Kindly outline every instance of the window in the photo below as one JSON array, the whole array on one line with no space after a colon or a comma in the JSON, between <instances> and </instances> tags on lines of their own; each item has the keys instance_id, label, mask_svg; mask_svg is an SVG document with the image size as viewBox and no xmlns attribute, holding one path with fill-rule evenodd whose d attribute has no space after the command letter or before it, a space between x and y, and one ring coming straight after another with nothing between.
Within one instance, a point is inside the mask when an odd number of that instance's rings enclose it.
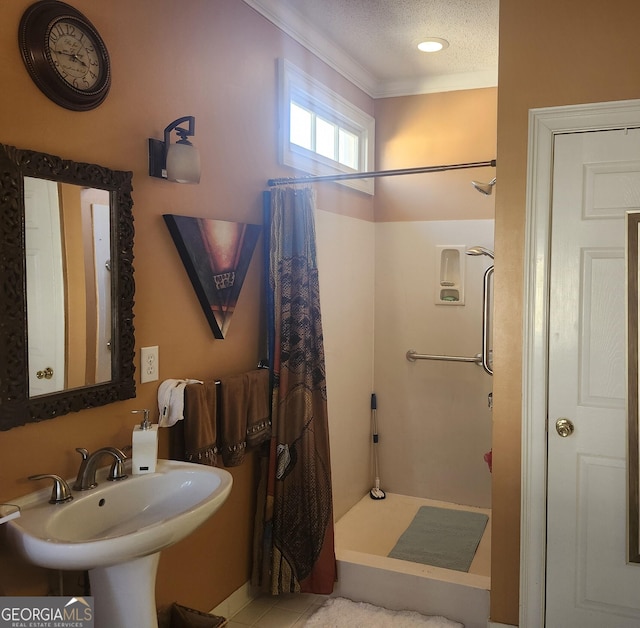
<instances>
[{"instance_id":1,"label":"window","mask_svg":"<svg viewBox=\"0 0 640 628\"><path fill-rule=\"evenodd\" d=\"M311 175L343 174L357 172L366 172L372 169L373 165L375 122L373 118L286 60L281 60L279 65L281 106L281 118L280 141L282 163ZM373 195L373 179L354 179L340 182L343 184Z\"/></svg>"}]
</instances>

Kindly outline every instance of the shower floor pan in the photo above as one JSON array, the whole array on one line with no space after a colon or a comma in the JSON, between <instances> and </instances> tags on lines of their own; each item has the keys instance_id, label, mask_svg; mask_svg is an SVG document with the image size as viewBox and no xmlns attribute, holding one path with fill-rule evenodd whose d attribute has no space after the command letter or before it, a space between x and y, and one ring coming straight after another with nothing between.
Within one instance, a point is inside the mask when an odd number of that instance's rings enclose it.
<instances>
[{"instance_id":1,"label":"shower floor pan","mask_svg":"<svg viewBox=\"0 0 640 628\"><path fill-rule=\"evenodd\" d=\"M368 494L352 508L336 523L335 532L336 555L338 563L338 580L333 594L397 610L404 609L413 610L429 615L441 615L463 623L466 628L486 628L489 615L491 510L483 509L388 493L385 500L372 500ZM424 505L480 512L489 515L489 521L468 572L455 571L387 557L420 508Z\"/></svg>"}]
</instances>

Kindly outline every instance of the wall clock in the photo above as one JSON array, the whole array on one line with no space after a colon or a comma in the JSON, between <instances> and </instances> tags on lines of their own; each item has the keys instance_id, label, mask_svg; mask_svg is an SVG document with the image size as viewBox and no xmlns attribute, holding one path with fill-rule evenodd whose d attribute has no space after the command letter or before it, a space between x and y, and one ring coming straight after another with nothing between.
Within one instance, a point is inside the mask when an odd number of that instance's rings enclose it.
<instances>
[{"instance_id":1,"label":"wall clock","mask_svg":"<svg viewBox=\"0 0 640 628\"><path fill-rule=\"evenodd\" d=\"M19 46L25 66L34 82L45 95L60 106L77 111L83 111L93 109L103 102L110 88L111 77L108 51L98 31L85 16L73 7L57 0L42 0L30 6L24 13L19 26Z\"/></svg>"}]
</instances>

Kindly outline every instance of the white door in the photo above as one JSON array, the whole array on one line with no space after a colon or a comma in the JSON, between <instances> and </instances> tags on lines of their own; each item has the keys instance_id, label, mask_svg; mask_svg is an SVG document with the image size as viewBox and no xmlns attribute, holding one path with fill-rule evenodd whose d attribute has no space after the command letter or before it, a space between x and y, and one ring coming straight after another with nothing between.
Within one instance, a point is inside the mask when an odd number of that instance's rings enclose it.
<instances>
[{"instance_id":1,"label":"white door","mask_svg":"<svg viewBox=\"0 0 640 628\"><path fill-rule=\"evenodd\" d=\"M112 334L111 305L111 286L110 209L109 205L99 204L92 204L93 243L95 275L97 320L96 347L96 370L95 383L107 382L112 379L111 339Z\"/></svg>"},{"instance_id":2,"label":"white door","mask_svg":"<svg viewBox=\"0 0 640 628\"><path fill-rule=\"evenodd\" d=\"M25 212L25 250L26 258L28 342L28 368L29 396L33 396L52 393L63 389L65 384L65 353L64 280L63 273L59 199L57 182L29 177L24 177Z\"/></svg>"},{"instance_id":3,"label":"white door","mask_svg":"<svg viewBox=\"0 0 640 628\"><path fill-rule=\"evenodd\" d=\"M640 564L627 564L626 456L625 211L640 209L640 129L574 133L555 136L553 178L549 313L548 418L548 487L546 582L546 628L637 628L640 624ZM574 432L562 437L556 428L557 420L568 419L564 435L573 426Z\"/></svg>"}]
</instances>

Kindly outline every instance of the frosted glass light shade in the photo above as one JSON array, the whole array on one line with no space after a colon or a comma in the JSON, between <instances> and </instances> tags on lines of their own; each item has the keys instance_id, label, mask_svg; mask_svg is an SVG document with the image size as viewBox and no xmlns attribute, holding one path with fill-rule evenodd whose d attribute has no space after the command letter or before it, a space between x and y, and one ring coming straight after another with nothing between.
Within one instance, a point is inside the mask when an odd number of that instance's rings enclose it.
<instances>
[{"instance_id":1,"label":"frosted glass light shade","mask_svg":"<svg viewBox=\"0 0 640 628\"><path fill-rule=\"evenodd\" d=\"M166 167L167 179L173 181L180 183L191 183L195 184L199 183L201 170L199 150L187 142L183 143L179 142L170 145L167 152L166 161Z\"/></svg>"}]
</instances>

